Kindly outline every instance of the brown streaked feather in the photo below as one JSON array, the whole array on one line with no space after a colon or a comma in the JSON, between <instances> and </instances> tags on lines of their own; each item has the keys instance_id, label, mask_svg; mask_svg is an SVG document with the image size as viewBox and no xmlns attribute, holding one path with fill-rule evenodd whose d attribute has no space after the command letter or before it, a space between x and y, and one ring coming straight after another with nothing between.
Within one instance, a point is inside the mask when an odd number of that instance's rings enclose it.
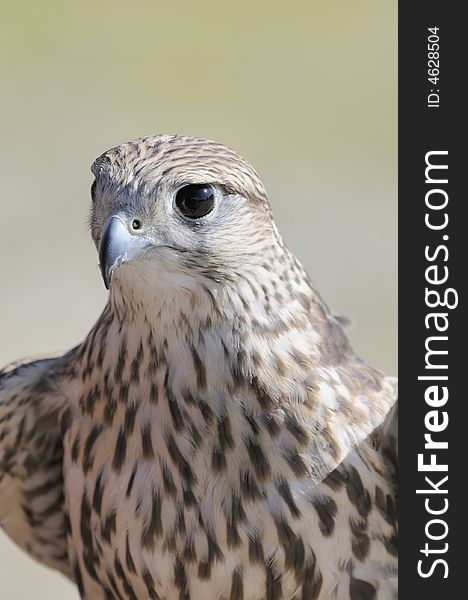
<instances>
[{"instance_id":1,"label":"brown streaked feather","mask_svg":"<svg viewBox=\"0 0 468 600\"><path fill-rule=\"evenodd\" d=\"M51 370L56 362L53 358L11 364L0 372L0 524L7 534L21 547L38 560L51 567L58 569L73 580L68 558L64 505L62 462L63 449L60 422L63 399L55 388ZM67 428L66 417L61 424Z\"/></svg>"}]
</instances>

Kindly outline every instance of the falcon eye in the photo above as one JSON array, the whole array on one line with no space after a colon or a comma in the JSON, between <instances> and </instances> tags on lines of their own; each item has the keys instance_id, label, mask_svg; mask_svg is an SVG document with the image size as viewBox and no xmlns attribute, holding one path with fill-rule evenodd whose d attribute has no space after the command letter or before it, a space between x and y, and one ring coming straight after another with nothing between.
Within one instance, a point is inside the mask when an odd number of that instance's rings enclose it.
<instances>
[{"instance_id":1,"label":"falcon eye","mask_svg":"<svg viewBox=\"0 0 468 600\"><path fill-rule=\"evenodd\" d=\"M175 199L175 203L179 212L184 216L193 219L198 219L213 211L215 195L212 186L204 184L192 184L183 187L178 190Z\"/></svg>"},{"instance_id":2,"label":"falcon eye","mask_svg":"<svg viewBox=\"0 0 468 600\"><path fill-rule=\"evenodd\" d=\"M140 220L136 219L134 219L131 225L132 229L136 231L141 229L142 225Z\"/></svg>"}]
</instances>

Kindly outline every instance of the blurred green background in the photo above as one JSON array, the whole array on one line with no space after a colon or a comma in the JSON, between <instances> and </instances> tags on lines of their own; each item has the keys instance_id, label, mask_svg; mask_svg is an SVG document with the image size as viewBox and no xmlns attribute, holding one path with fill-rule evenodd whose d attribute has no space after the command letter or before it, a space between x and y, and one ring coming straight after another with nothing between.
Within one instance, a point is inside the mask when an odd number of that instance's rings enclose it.
<instances>
[{"instance_id":1,"label":"blurred green background","mask_svg":"<svg viewBox=\"0 0 468 600\"><path fill-rule=\"evenodd\" d=\"M349 335L358 353L392 374L396 371L396 37L397 1L352 0L224 2L157 0L78 2L0 0L0 53L1 75L0 114L0 239L1 273L0 308L0 365L25 355L67 349L81 340L92 326L107 298L97 266L98 260L86 226L89 204L90 164L103 150L138 136L157 132L180 133L213 138L232 146L252 162L265 182L283 237L305 265L333 312L353 318ZM36 565L0 534L0 599L77 599L77 592L61 576Z\"/></svg>"}]
</instances>

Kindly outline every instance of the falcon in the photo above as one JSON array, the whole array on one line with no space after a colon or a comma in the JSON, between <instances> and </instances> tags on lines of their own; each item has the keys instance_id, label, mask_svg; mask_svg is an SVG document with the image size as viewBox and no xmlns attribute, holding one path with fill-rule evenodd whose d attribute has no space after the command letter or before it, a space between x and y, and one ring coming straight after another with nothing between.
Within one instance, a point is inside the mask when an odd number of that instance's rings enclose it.
<instances>
[{"instance_id":1,"label":"falcon","mask_svg":"<svg viewBox=\"0 0 468 600\"><path fill-rule=\"evenodd\" d=\"M15 363L0 373L0 524L8 535L31 556L75 581L82 599L223 600L384 600L396 598L396 381L354 355L341 325L316 291L302 265L284 245L273 218L264 187L255 171L242 157L218 142L175 135L157 135L126 143L106 152L93 163L91 230L109 297L106 307L83 343L61 356Z\"/></svg>"}]
</instances>

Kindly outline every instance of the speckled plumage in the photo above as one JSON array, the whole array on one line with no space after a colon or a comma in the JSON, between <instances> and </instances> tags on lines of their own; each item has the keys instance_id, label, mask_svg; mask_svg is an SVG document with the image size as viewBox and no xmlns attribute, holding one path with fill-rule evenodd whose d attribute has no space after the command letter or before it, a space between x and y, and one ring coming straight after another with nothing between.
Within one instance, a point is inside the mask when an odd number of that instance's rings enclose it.
<instances>
[{"instance_id":1,"label":"speckled plumage","mask_svg":"<svg viewBox=\"0 0 468 600\"><path fill-rule=\"evenodd\" d=\"M297 259L286 249L275 226L262 182L246 161L223 145L198 138L161 135L125 144L102 155L95 163L91 231L98 247L105 223L113 213L141 220L147 247L136 260L128 260L113 270L108 305L84 342L63 356L15 365L0 373L0 524L17 543L37 559L61 571L75 581L83 598L186 600L388 600L396 598L395 420L396 382L354 356L338 320L332 316ZM173 196L182 185L207 183L216 189L215 209L201 220L189 222L174 211Z\"/></svg>"}]
</instances>

